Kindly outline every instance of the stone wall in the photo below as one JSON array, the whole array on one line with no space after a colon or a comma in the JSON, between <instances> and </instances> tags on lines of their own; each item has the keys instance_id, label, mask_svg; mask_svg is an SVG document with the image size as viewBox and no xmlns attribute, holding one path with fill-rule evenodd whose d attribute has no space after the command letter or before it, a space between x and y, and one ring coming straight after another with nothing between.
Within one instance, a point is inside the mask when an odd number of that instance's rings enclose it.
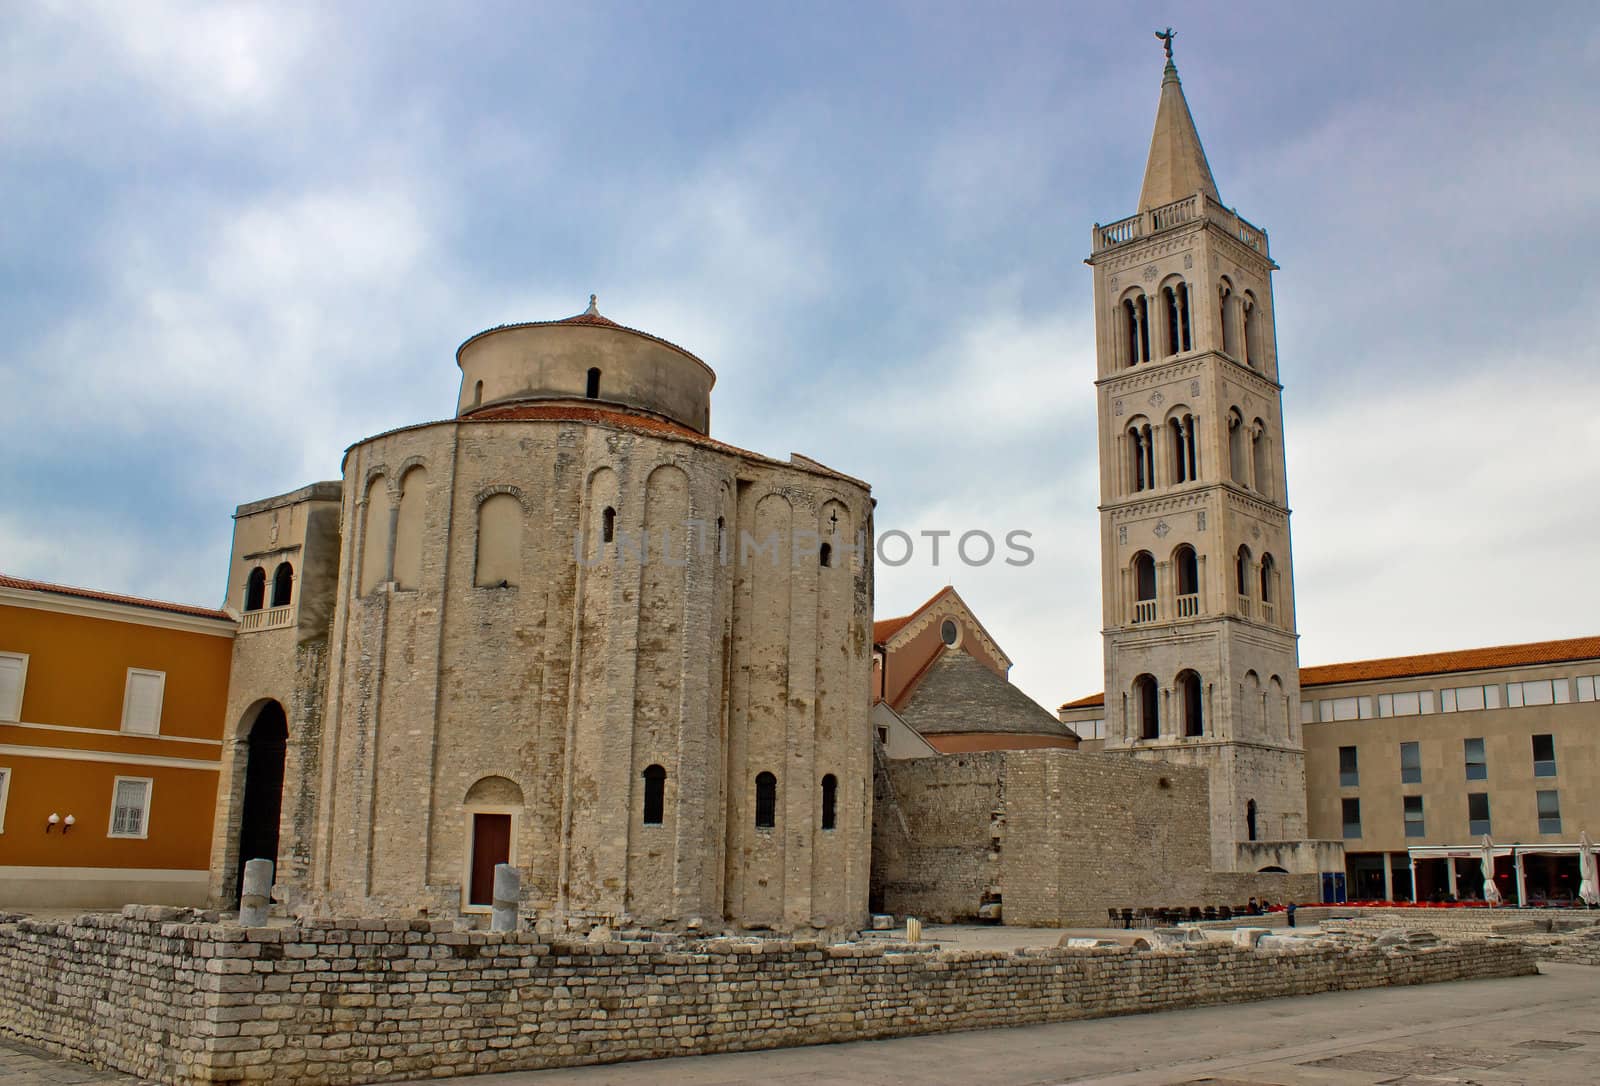
<instances>
[{"instance_id":1,"label":"stone wall","mask_svg":"<svg viewBox=\"0 0 1600 1086\"><path fill-rule=\"evenodd\" d=\"M1109 907L1238 905L1253 897L1279 902L1316 900L1319 891L1315 875L1252 874L1212 871L1207 770L1062 749L991 752L880 763L874 807L873 902L882 910L939 921L972 919L986 900L1000 899L1006 924L1051 926L1105 926Z\"/></svg>"},{"instance_id":2,"label":"stone wall","mask_svg":"<svg viewBox=\"0 0 1600 1086\"><path fill-rule=\"evenodd\" d=\"M1509 908L1330 908L1300 910L1299 915L1303 924L1323 924L1329 928L1369 932L1399 928L1428 930L1442 935L1543 933L1600 925L1600 913L1577 909L1528 910Z\"/></svg>"},{"instance_id":3,"label":"stone wall","mask_svg":"<svg viewBox=\"0 0 1600 1086\"><path fill-rule=\"evenodd\" d=\"M131 907L121 916L82 917L70 923L20 922L0 925L0 1032L59 1054L176 1085L263 1080L288 1084L343 1083L575 1065L1007 1026L1348 989L1530 974L1537 970L1530 950L1514 942L1480 940L1405 951L1318 945L1266 953L1208 941L1191 949L1067 948L1011 953L777 941L682 944L556 943L541 935L454 932L443 921L328 921L291 928L250 929L190 921L181 910Z\"/></svg>"}]
</instances>

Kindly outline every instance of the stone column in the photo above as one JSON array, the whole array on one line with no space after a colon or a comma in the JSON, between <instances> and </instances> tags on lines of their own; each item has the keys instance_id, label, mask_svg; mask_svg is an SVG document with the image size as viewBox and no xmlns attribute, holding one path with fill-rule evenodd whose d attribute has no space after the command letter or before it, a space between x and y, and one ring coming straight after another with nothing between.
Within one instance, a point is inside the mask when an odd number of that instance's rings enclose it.
<instances>
[{"instance_id":1,"label":"stone column","mask_svg":"<svg viewBox=\"0 0 1600 1086\"><path fill-rule=\"evenodd\" d=\"M1392 861L1391 856L1387 851L1381 854L1383 858L1384 892L1384 901L1393 901L1392 870Z\"/></svg>"},{"instance_id":2,"label":"stone column","mask_svg":"<svg viewBox=\"0 0 1600 1086\"><path fill-rule=\"evenodd\" d=\"M1447 858L1448 882L1448 896L1452 897L1456 897L1457 880L1456 858L1452 856Z\"/></svg>"},{"instance_id":3,"label":"stone column","mask_svg":"<svg viewBox=\"0 0 1600 1086\"><path fill-rule=\"evenodd\" d=\"M248 860L245 866L240 903L239 922L243 927L260 927L266 925L273 877L274 862L263 858Z\"/></svg>"},{"instance_id":4,"label":"stone column","mask_svg":"<svg viewBox=\"0 0 1600 1086\"><path fill-rule=\"evenodd\" d=\"M515 932L517 925L517 912L520 899L520 871L514 865L504 863L495 865L493 881L491 930L499 932Z\"/></svg>"}]
</instances>

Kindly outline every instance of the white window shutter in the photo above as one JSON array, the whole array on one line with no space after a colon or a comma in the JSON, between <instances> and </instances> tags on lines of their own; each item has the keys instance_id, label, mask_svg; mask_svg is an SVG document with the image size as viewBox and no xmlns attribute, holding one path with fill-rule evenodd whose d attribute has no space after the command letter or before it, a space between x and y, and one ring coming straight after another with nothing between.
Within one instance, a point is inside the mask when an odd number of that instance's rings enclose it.
<instances>
[{"instance_id":1,"label":"white window shutter","mask_svg":"<svg viewBox=\"0 0 1600 1086\"><path fill-rule=\"evenodd\" d=\"M153 735L159 733L164 681L164 672L130 670L128 674L123 729L130 732Z\"/></svg>"},{"instance_id":2,"label":"white window shutter","mask_svg":"<svg viewBox=\"0 0 1600 1086\"><path fill-rule=\"evenodd\" d=\"M111 834L119 836L142 836L145 831L145 819L149 785L147 781L122 779L117 781L114 795Z\"/></svg>"},{"instance_id":3,"label":"white window shutter","mask_svg":"<svg viewBox=\"0 0 1600 1086\"><path fill-rule=\"evenodd\" d=\"M0 656L0 721L19 721L26 664L26 657L6 654Z\"/></svg>"}]
</instances>

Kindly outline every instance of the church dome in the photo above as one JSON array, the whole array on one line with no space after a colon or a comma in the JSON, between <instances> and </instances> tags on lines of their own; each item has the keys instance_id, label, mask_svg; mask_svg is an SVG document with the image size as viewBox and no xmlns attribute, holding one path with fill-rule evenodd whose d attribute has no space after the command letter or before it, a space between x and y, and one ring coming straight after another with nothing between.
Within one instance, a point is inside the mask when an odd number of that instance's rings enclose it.
<instances>
[{"instance_id":1,"label":"church dome","mask_svg":"<svg viewBox=\"0 0 1600 1086\"><path fill-rule=\"evenodd\" d=\"M706 363L684 349L661 338L619 324L600 314L593 294L585 312L560 320L504 325L480 333L466 340L455 353L462 375L457 415L466 417L481 409L534 401L570 400L593 401L639 410L671 420L702 434L709 434L710 394L716 375Z\"/></svg>"}]
</instances>

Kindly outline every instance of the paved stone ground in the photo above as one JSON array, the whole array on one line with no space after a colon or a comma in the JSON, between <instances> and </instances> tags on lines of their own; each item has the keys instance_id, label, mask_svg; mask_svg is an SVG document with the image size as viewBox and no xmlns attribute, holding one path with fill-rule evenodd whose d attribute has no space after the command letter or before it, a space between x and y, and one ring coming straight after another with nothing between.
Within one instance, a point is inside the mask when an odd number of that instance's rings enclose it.
<instances>
[{"instance_id":1,"label":"paved stone ground","mask_svg":"<svg viewBox=\"0 0 1600 1086\"><path fill-rule=\"evenodd\" d=\"M1544 963L1541 976L1342 993L1052 1025L542 1072L526 1072L448 1080L464 1086L728 1086L754 1082L769 1086L957 1086L1053 1086L1068 1083L1102 1086L1322 1086L1569 1085L1600 1081L1600 969ZM0 1041L0 1083L11 1086L93 1083L140 1086L132 1077L100 1072Z\"/></svg>"}]
</instances>

